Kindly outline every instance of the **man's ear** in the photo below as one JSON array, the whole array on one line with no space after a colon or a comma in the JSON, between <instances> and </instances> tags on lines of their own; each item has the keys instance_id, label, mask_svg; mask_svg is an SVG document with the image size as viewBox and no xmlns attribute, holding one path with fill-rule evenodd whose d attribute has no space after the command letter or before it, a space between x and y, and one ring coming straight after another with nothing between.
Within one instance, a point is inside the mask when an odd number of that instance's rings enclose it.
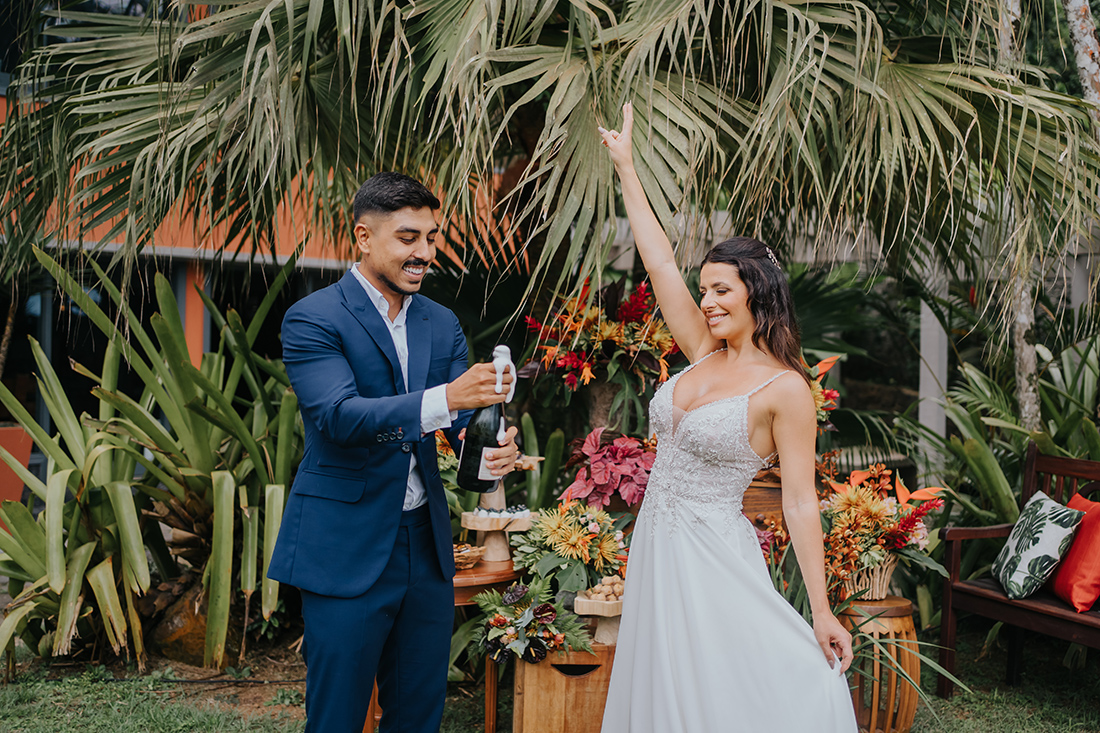
<instances>
[{"instance_id":1,"label":"man's ear","mask_svg":"<svg viewBox=\"0 0 1100 733\"><path fill-rule=\"evenodd\" d=\"M362 217L353 227L353 237L356 247L364 254L370 254L370 240L372 232L366 220L366 217Z\"/></svg>"}]
</instances>

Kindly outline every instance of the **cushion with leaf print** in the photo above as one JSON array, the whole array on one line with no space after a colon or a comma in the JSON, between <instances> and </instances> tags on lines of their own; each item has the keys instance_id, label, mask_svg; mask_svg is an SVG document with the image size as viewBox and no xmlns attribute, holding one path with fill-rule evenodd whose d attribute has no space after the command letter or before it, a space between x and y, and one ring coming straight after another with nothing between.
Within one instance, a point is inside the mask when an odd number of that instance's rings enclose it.
<instances>
[{"instance_id":1,"label":"cushion with leaf print","mask_svg":"<svg viewBox=\"0 0 1100 733\"><path fill-rule=\"evenodd\" d=\"M1059 504L1040 491L1027 502L1014 526L1006 543L993 564L993 573L1002 585L1008 598L1019 599L1033 594L1044 584L1072 543L1074 533L1085 513Z\"/></svg>"}]
</instances>

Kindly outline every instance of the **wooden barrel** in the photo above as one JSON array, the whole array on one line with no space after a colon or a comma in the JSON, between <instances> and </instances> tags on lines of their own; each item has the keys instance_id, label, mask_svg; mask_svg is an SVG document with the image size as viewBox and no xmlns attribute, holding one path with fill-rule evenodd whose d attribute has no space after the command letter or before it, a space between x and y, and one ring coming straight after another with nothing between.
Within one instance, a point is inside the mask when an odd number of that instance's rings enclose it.
<instances>
[{"instance_id":1,"label":"wooden barrel","mask_svg":"<svg viewBox=\"0 0 1100 733\"><path fill-rule=\"evenodd\" d=\"M920 661L917 655L916 634L912 616L912 602L897 596L888 596L882 600L857 601L840 616L846 627L853 631L858 627L861 632L880 642L882 646L868 644L855 662L864 674L855 673L853 680L856 686L852 694L857 720L861 730L870 733L908 733L912 727L918 699L917 687L920 683ZM897 672L899 668L912 679L912 684Z\"/></svg>"}]
</instances>

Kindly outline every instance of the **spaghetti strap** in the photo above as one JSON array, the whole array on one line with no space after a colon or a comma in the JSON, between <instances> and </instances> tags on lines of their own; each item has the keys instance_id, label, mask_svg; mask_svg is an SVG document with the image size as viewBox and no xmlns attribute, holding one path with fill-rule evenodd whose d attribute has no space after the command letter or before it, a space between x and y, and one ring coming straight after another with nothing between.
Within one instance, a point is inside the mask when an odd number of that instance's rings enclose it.
<instances>
[{"instance_id":1,"label":"spaghetti strap","mask_svg":"<svg viewBox=\"0 0 1100 733\"><path fill-rule=\"evenodd\" d=\"M783 370L770 378L766 381L755 388L749 392L745 394L745 398L750 397L757 392L764 388L770 384L775 380L784 374L785 374L790 370Z\"/></svg>"}]
</instances>

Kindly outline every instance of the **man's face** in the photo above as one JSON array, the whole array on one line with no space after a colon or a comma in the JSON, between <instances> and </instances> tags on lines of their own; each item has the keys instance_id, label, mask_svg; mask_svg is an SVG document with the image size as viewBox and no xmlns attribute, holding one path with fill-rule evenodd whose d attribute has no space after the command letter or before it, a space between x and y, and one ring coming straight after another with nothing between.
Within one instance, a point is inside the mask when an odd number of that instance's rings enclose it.
<instances>
[{"instance_id":1,"label":"man's face","mask_svg":"<svg viewBox=\"0 0 1100 733\"><path fill-rule=\"evenodd\" d=\"M418 209L407 207L391 213L369 213L362 216L353 229L356 244L361 252L360 272L385 295L406 296L418 292L428 265L434 260L436 253L435 241L439 228L433 211L427 207Z\"/></svg>"}]
</instances>

